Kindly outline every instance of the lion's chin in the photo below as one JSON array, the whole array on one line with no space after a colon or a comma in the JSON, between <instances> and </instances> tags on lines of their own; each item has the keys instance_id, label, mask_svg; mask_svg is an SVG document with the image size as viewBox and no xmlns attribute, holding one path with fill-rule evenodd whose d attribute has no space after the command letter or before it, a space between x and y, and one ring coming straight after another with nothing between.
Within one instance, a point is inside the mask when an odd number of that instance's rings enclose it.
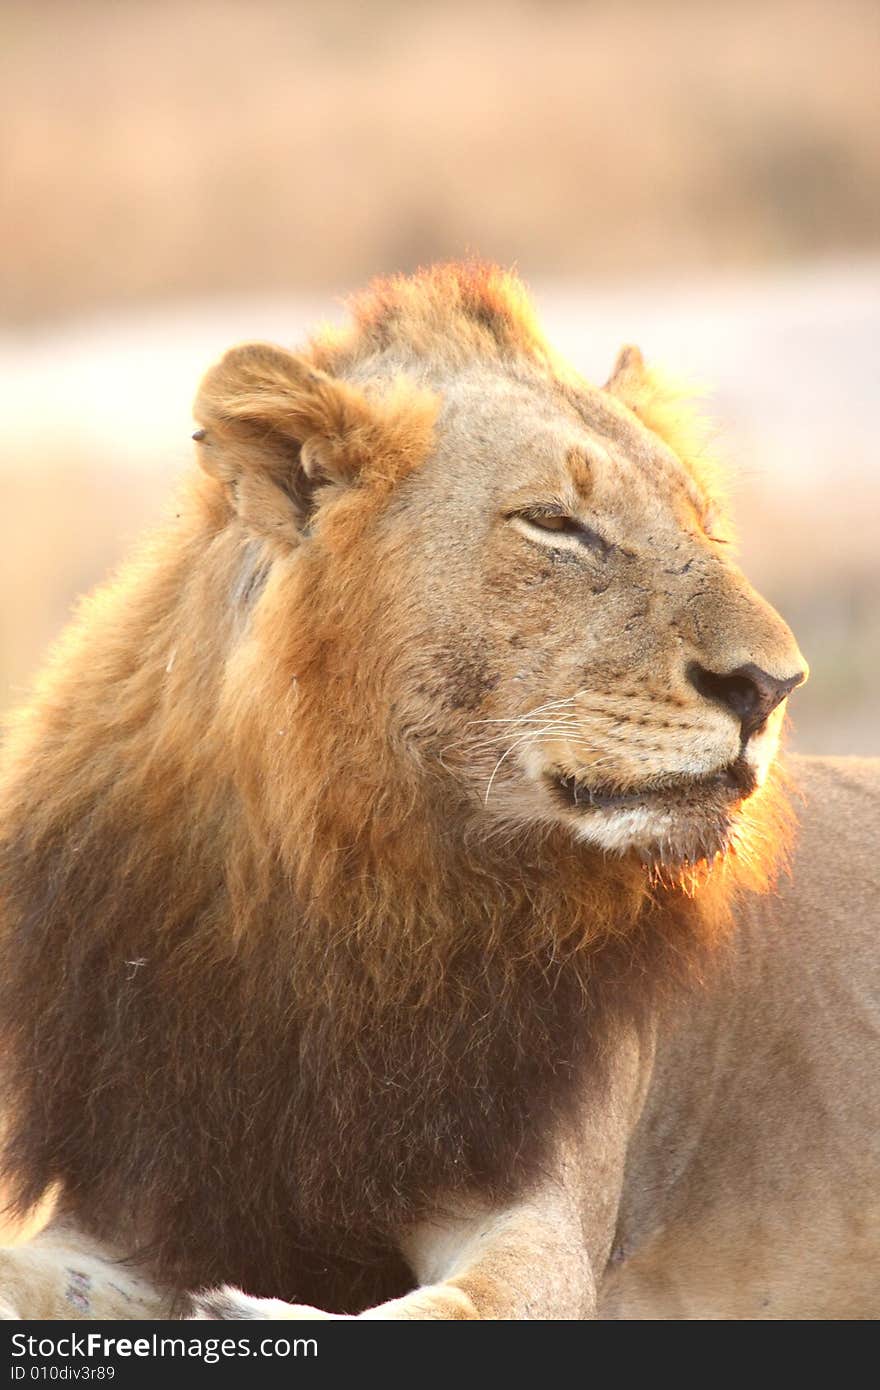
<instances>
[{"instance_id":1,"label":"lion's chin","mask_svg":"<svg viewBox=\"0 0 880 1390\"><path fill-rule=\"evenodd\" d=\"M735 812L716 812L697 817L647 808L635 808L585 816L572 828L579 839L605 852L621 856L634 855L650 868L674 870L702 863L710 863L727 852L733 840L737 817Z\"/></svg>"},{"instance_id":2,"label":"lion's chin","mask_svg":"<svg viewBox=\"0 0 880 1390\"><path fill-rule=\"evenodd\" d=\"M549 778L556 806L578 838L606 852L622 855L634 854L651 867L673 868L713 860L730 848L740 808L757 787L753 769L743 757L718 771L698 777L673 779L643 788L621 790L609 787L587 786L576 778L555 774Z\"/></svg>"}]
</instances>

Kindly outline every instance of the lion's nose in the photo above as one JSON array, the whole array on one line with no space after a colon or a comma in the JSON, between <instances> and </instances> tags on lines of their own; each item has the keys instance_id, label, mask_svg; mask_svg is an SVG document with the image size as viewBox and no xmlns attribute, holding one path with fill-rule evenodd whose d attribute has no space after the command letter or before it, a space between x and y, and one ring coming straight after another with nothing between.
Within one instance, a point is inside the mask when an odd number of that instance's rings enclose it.
<instances>
[{"instance_id":1,"label":"lion's nose","mask_svg":"<svg viewBox=\"0 0 880 1390\"><path fill-rule=\"evenodd\" d=\"M753 663L745 664L726 674L713 672L694 662L688 668L688 679L700 694L730 710L741 722L743 743L762 728L768 717L784 698L805 679L805 671L800 671L792 676L780 679L771 675Z\"/></svg>"}]
</instances>

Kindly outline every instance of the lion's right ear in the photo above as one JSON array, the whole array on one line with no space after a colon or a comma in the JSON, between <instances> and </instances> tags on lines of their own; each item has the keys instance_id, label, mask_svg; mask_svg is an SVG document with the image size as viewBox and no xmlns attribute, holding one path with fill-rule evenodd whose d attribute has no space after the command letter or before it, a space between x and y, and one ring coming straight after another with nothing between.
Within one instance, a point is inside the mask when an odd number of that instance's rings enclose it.
<instances>
[{"instance_id":1,"label":"lion's right ear","mask_svg":"<svg viewBox=\"0 0 880 1390\"><path fill-rule=\"evenodd\" d=\"M394 445L408 446L395 402L369 399L354 387L319 370L307 360L274 345L255 343L232 348L204 377L195 403L194 416L202 428L196 432L201 467L228 487L236 511L249 526L276 538L296 542L308 524L323 488L344 486L370 471L371 460L385 456Z\"/></svg>"},{"instance_id":2,"label":"lion's right ear","mask_svg":"<svg viewBox=\"0 0 880 1390\"><path fill-rule=\"evenodd\" d=\"M610 376L603 389L629 405L643 394L648 378L647 370L642 353L638 347L630 344L622 347L617 356Z\"/></svg>"}]
</instances>

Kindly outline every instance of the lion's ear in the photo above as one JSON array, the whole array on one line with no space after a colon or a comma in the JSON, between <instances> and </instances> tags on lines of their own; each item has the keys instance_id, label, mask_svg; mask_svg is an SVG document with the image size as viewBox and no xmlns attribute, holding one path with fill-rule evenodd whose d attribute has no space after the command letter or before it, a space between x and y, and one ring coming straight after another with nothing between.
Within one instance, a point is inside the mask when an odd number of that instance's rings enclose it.
<instances>
[{"instance_id":1,"label":"lion's ear","mask_svg":"<svg viewBox=\"0 0 880 1390\"><path fill-rule=\"evenodd\" d=\"M627 346L620 350L610 377L604 388L640 418L641 423L667 445L702 483L707 494L716 498L720 509L725 510L726 489L721 472L714 457L712 442L714 431L699 406L699 393L691 382L677 381L661 370L646 366L639 348Z\"/></svg>"},{"instance_id":2,"label":"lion's ear","mask_svg":"<svg viewBox=\"0 0 880 1390\"><path fill-rule=\"evenodd\" d=\"M377 400L316 368L306 359L273 345L254 343L233 348L205 375L195 403L194 416L202 428L195 434L203 469L227 485L239 514L250 526L281 539L297 540L307 526L325 488L335 485L337 489L377 471L381 477L389 477L426 444L424 409L415 404L409 411L399 389ZM430 410L429 433L436 410Z\"/></svg>"},{"instance_id":3,"label":"lion's ear","mask_svg":"<svg viewBox=\"0 0 880 1390\"><path fill-rule=\"evenodd\" d=\"M644 392L647 376L647 369L640 349L632 344L621 347L616 359L610 376L603 389L627 404L636 403Z\"/></svg>"}]
</instances>

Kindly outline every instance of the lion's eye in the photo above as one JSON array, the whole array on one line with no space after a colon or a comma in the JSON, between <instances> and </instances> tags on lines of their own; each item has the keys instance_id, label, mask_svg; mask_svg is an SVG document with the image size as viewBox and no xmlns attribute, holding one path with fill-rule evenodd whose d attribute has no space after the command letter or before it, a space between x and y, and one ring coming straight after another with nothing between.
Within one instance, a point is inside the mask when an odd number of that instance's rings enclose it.
<instances>
[{"instance_id":1,"label":"lion's eye","mask_svg":"<svg viewBox=\"0 0 880 1390\"><path fill-rule=\"evenodd\" d=\"M516 513L517 518L535 530L569 537L576 542L599 555L606 556L612 547L600 534L577 519L561 511L535 509Z\"/></svg>"},{"instance_id":2,"label":"lion's eye","mask_svg":"<svg viewBox=\"0 0 880 1390\"><path fill-rule=\"evenodd\" d=\"M523 514L523 518L531 524L543 530L576 534L582 529L580 525L574 518L560 514L548 514L538 512Z\"/></svg>"}]
</instances>

